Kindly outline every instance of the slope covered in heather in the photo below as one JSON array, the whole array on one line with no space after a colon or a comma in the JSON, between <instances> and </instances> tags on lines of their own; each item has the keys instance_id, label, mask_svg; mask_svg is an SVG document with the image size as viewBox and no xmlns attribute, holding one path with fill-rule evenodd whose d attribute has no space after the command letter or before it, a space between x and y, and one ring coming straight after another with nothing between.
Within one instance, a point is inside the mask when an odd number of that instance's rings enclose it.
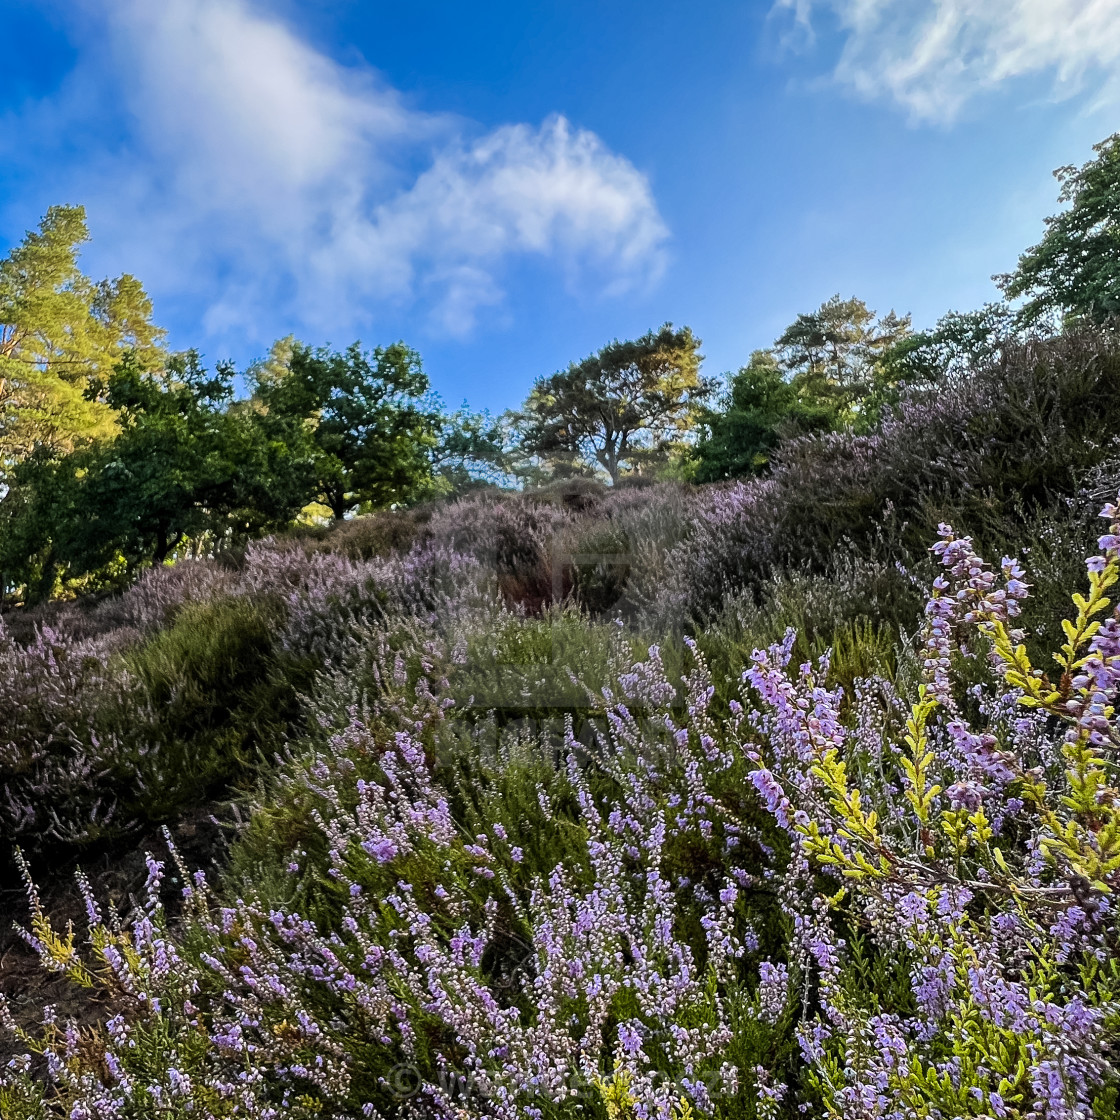
<instances>
[{"instance_id":1,"label":"slope covered in heather","mask_svg":"<svg viewBox=\"0 0 1120 1120\"><path fill-rule=\"evenodd\" d=\"M812 434L781 444L765 477L715 485L560 482L525 492L483 493L267 538L220 557L152 568L122 594L9 612L0 628L0 837L33 883L25 939L5 952L9 1065L0 1077L3 1117L767 1117L824 1109L836 1115L1110 1116L1116 1099L1117 924L1111 899L1120 882L1113 700L1120 675L1117 512L1120 354L1111 331L1087 329L1013 344L935 389L911 388L874 431ZM76 865L95 875L68 889Z\"/></svg>"}]
</instances>

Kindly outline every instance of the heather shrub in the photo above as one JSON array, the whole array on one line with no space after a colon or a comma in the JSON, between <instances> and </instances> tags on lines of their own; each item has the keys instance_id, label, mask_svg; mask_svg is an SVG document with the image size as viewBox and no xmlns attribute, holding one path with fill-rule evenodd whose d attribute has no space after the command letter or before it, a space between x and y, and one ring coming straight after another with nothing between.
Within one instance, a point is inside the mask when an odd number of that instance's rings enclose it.
<instances>
[{"instance_id":1,"label":"heather shrub","mask_svg":"<svg viewBox=\"0 0 1120 1120\"><path fill-rule=\"evenodd\" d=\"M591 613L598 615L619 612L635 565L635 559L629 534L615 524L608 522L580 535L574 544L575 551L569 554L570 576L573 597Z\"/></svg>"},{"instance_id":2,"label":"heather shrub","mask_svg":"<svg viewBox=\"0 0 1120 1120\"><path fill-rule=\"evenodd\" d=\"M822 572L807 567L773 574L757 589L742 590L728 596L719 611L697 635L697 642L710 660L718 682L736 683L750 666L754 652L781 640L790 630L796 635L790 658L796 664L811 661L830 651L829 684L842 683L849 691L859 679L874 676L894 677L899 642L918 625L924 598L918 591L919 579L898 565L848 549L840 551Z\"/></svg>"},{"instance_id":3,"label":"heather shrub","mask_svg":"<svg viewBox=\"0 0 1120 1120\"><path fill-rule=\"evenodd\" d=\"M666 661L657 645L636 652L606 643L580 734L574 719L501 722L461 701L452 679L472 662L453 627L405 650L384 630L376 642L377 681L361 712L337 709L289 751L239 847L258 842L281 799L298 829L267 832L268 856L219 888L181 870L188 912L177 931L160 904L161 865L152 861L148 893L126 925L89 902L89 948L54 929L34 898L29 942L48 968L64 971L103 999L104 1019L81 1033L50 1015L30 1034L8 1021L20 1051L0 1079L5 1117L145 1115L517 1118L596 1116L766 1118L812 1110L839 1117L979 1116L1056 1118L1109 1115L1115 1098L1120 948L1112 898L1120 882L1120 820L1112 770L1120 673L1120 511L1108 508L1111 522L1064 632L1053 678L1032 663L1019 627L1030 588L1013 560L996 572L946 526L933 554L940 568L906 672L836 683L829 656L791 666L796 634L753 653L737 696L718 684L698 642ZM480 658L505 648L531 666L546 648L546 618L522 619L524 638L506 630L506 608L490 618ZM881 643L853 617L850 657L876 661ZM569 610L558 624L595 633L611 631Z\"/></svg>"},{"instance_id":4,"label":"heather shrub","mask_svg":"<svg viewBox=\"0 0 1120 1120\"><path fill-rule=\"evenodd\" d=\"M154 820L165 819L180 806L197 802L239 780L243 781L261 761L270 759L282 737L300 716L297 698L298 667L281 658L276 639L283 613L266 599L238 597L184 603L176 613L174 623L122 655L128 673L142 691L150 717L142 721L128 706L117 712L124 735L141 742L155 772L143 771L143 785L133 793L135 813Z\"/></svg>"},{"instance_id":5,"label":"heather shrub","mask_svg":"<svg viewBox=\"0 0 1120 1120\"><path fill-rule=\"evenodd\" d=\"M541 617L525 618L497 603L454 624L442 633L418 620L395 619L393 625L353 632L351 650L318 676L309 702L312 727L287 750L294 761L322 748L325 737L359 719L374 739L387 740L412 721L400 715L403 690L424 695L432 687L442 688L450 713L441 741L428 744L433 762L456 805L466 810L487 788L500 787L514 799L519 774L548 775L549 782L563 776L556 768L566 719L572 719L579 734L587 735L590 721L602 716L602 690L615 687L619 673L633 659L634 643L615 625L594 624L574 609L551 608ZM293 784L282 770L242 810L248 826L232 853L231 876L238 882L281 874L296 838L308 850L324 855L302 780ZM520 799L537 806L536 785L520 790ZM357 776L365 776L362 761L355 761ZM510 761L510 750L519 760L515 767Z\"/></svg>"},{"instance_id":6,"label":"heather shrub","mask_svg":"<svg viewBox=\"0 0 1120 1120\"><path fill-rule=\"evenodd\" d=\"M625 546L625 580L622 584L617 612L638 625L658 632L677 627L681 621L672 598L667 592L672 576L670 562L674 549L692 533L698 492L693 488L671 483L659 483L639 488L626 487L611 492L602 507L608 538ZM578 536L574 551L596 555L600 550L598 545L587 547ZM617 584L622 564L616 562L607 575ZM584 601L588 609L594 609L593 603ZM604 531L595 526L592 533ZM579 590L579 576L577 572L577 594Z\"/></svg>"},{"instance_id":7,"label":"heather shrub","mask_svg":"<svg viewBox=\"0 0 1120 1120\"><path fill-rule=\"evenodd\" d=\"M741 824L719 812L702 784L727 772L734 761L714 744L694 743L668 713L678 698L653 652L617 682L626 703L601 695L605 718L594 753L561 730L550 783L538 753L534 797L476 799L473 808L501 817L473 836L459 825L426 757L446 732L461 736L437 680L412 680L387 661L387 689L376 727L352 721L290 766L287 781L302 787L323 842L319 853L300 848L289 855L296 905L305 861L323 858L326 873L317 879L319 924L245 897L223 910L197 876L189 892L196 913L187 946L167 948L171 933L153 895L140 928L168 968L150 967L146 949L123 957L95 914L94 959L86 966L63 962L123 1007L96 1039L114 1052L99 1067L50 1090L61 1108L151 1107L166 1097L218 1115L269 1115L278 1106L299 1114L353 1115L376 1107L448 1117L464 1109L511 1116L539 1109L562 1116L623 1087L662 1102L666 1114L684 1093L701 1103L736 1088L735 1071L720 1057L728 1042L725 984L734 983L743 949L734 933L737 893L718 855L744 844ZM701 669L680 698L699 729L715 730L704 712L708 687ZM39 918L31 938L46 961L71 951ZM8 1080L9 1102L34 1102L32 1084L17 1064ZM649 954L640 985L630 983L626 955ZM495 749L513 759L525 731L509 729ZM672 890L686 868L697 878L693 891ZM638 725L629 710L641 706L660 718ZM717 893L715 925L705 920ZM130 987L146 998L123 1000ZM667 1019L683 1029L664 1033Z\"/></svg>"},{"instance_id":8,"label":"heather shrub","mask_svg":"<svg viewBox=\"0 0 1120 1120\"><path fill-rule=\"evenodd\" d=\"M341 554L355 561L387 557L393 553L406 551L425 537L427 523L431 516L431 506L420 506L406 510L381 510L364 516L337 522L312 538L312 547Z\"/></svg>"},{"instance_id":9,"label":"heather shrub","mask_svg":"<svg viewBox=\"0 0 1120 1120\"><path fill-rule=\"evenodd\" d=\"M574 517L560 504L534 500L531 494L496 500L480 493L434 510L430 526L432 541L449 549L471 555L488 571L493 573L505 602L534 611L550 603L562 601L571 590L570 575L558 561L561 536Z\"/></svg>"},{"instance_id":10,"label":"heather shrub","mask_svg":"<svg viewBox=\"0 0 1120 1120\"><path fill-rule=\"evenodd\" d=\"M903 400L874 434L835 433L800 438L781 445L768 477L716 490L698 512L696 531L674 556L676 590L683 612L703 616L716 609L725 596L743 587L757 587L774 568L827 565L837 548L853 546L865 553L887 547L896 558L919 557L939 521L947 518L969 529L981 543L1016 549L1024 519L1047 512L1072 495L1115 453L1120 433L1120 352L1110 334L1072 334L1058 338L1007 344L991 364Z\"/></svg>"},{"instance_id":11,"label":"heather shrub","mask_svg":"<svg viewBox=\"0 0 1120 1120\"><path fill-rule=\"evenodd\" d=\"M486 627L473 624L459 633L448 677L458 713L492 713L501 721L520 718L547 719L593 709L596 695L613 682L622 663L634 654L635 642L614 623L593 622L574 608L552 608L538 617L526 618L503 611Z\"/></svg>"},{"instance_id":12,"label":"heather shrub","mask_svg":"<svg viewBox=\"0 0 1120 1120\"><path fill-rule=\"evenodd\" d=\"M43 627L27 645L13 640L0 619L0 836L7 846L13 842L31 845L80 842L128 828L132 822L121 803L122 777L129 772L129 751L99 715L108 702L139 709L141 702L132 683L108 667L109 652L95 642L73 640Z\"/></svg>"},{"instance_id":13,"label":"heather shrub","mask_svg":"<svg viewBox=\"0 0 1120 1120\"><path fill-rule=\"evenodd\" d=\"M506 602L533 612L572 597L592 613L621 614L630 619L661 619L668 557L673 546L690 532L693 516L691 488L667 483L610 490L588 480L572 480L519 495L479 494L433 509L429 529L432 540L473 556L494 577Z\"/></svg>"},{"instance_id":14,"label":"heather shrub","mask_svg":"<svg viewBox=\"0 0 1120 1120\"><path fill-rule=\"evenodd\" d=\"M409 511L384 511L276 542L250 544L240 583L253 589L280 588L291 592L316 583L314 572L326 574L327 580L382 581L391 568L362 566L377 560L397 564L406 556L442 558L454 567L453 557L470 558L492 582L508 605L535 612L572 598L592 613L620 614L631 620L648 619L658 626L667 613L663 603L670 550L691 531L694 499L691 488L665 483L607 491L599 482L575 479L519 494L479 493Z\"/></svg>"},{"instance_id":15,"label":"heather shrub","mask_svg":"<svg viewBox=\"0 0 1120 1120\"><path fill-rule=\"evenodd\" d=\"M120 594L100 604L93 613L93 620L102 631L119 628L149 634L169 624L181 607L188 603L203 603L233 592L237 582L237 573L231 566L214 560L198 559L150 568L143 572L133 584Z\"/></svg>"},{"instance_id":16,"label":"heather shrub","mask_svg":"<svg viewBox=\"0 0 1120 1120\"><path fill-rule=\"evenodd\" d=\"M604 500L608 500L622 488L609 488L602 482L593 478L576 476L552 481L543 485L529 489L524 492L527 499L535 503L548 503L576 514L594 512Z\"/></svg>"},{"instance_id":17,"label":"heather shrub","mask_svg":"<svg viewBox=\"0 0 1120 1120\"><path fill-rule=\"evenodd\" d=\"M92 639L41 627L30 642L17 642L0 626L0 718L3 760L0 766L4 808L0 808L0 838L31 848L53 848L114 841L224 793L275 752L282 737L300 719L298 692L310 682L306 666L284 655L277 642L285 613L275 601L248 595L220 597L228 578L209 585L210 565L200 565L200 573L165 582L149 579L124 604L99 607L124 623ZM91 628L90 616L84 616L77 635Z\"/></svg>"},{"instance_id":18,"label":"heather shrub","mask_svg":"<svg viewBox=\"0 0 1120 1120\"><path fill-rule=\"evenodd\" d=\"M1116 486L1112 342L1072 337L1008 350L973 380L905 400L875 435L834 435L785 445L769 477L707 490L662 483L609 490L580 480L520 495L484 494L249 546L241 557L154 570L122 597L57 615L64 628L0 636L0 737L9 836L31 846L112 838L220 799L233 833L227 863L207 873L151 859L147 886L122 915L87 893L87 927L57 929L32 890L28 949L89 994L81 1026L46 1008L38 1030L0 1014L12 1060L0 1074L2 1117L435 1117L447 1120L656 1120L977 1116L1059 1120L1115 1116L1120 997L1114 893L1120 885L1115 696L1120 682L1120 522L1101 539L1080 596L1102 488ZM995 541L1010 554L995 571L980 558ZM972 536L934 525L950 513Z\"/></svg>"},{"instance_id":19,"label":"heather shrub","mask_svg":"<svg viewBox=\"0 0 1120 1120\"><path fill-rule=\"evenodd\" d=\"M492 613L501 601L493 573L482 567L474 557L450 551L441 545L427 544L415 547L406 555L354 565L340 557L326 557L332 562L317 566L315 578L287 596L287 618L281 639L285 651L329 677L350 674L361 678L368 651L377 647L382 635L391 630L413 635L419 648L426 633L443 631L461 617Z\"/></svg>"},{"instance_id":20,"label":"heather shrub","mask_svg":"<svg viewBox=\"0 0 1120 1120\"><path fill-rule=\"evenodd\" d=\"M1023 627L1027 633L1028 649L1036 660L1045 661L1053 644L1063 636L1062 623L1069 609L1069 590L1082 576L1084 568L1082 557L1095 550L1099 533L1099 509L1118 488L1120 474L1114 460L1093 471L1076 493L1043 511L1024 512L1016 535L1021 560L1031 572L1031 595L1023 604ZM978 549L985 550L991 546L977 544Z\"/></svg>"},{"instance_id":21,"label":"heather shrub","mask_svg":"<svg viewBox=\"0 0 1120 1120\"><path fill-rule=\"evenodd\" d=\"M776 565L774 546L777 528L774 480L765 478L723 486L709 486L699 495L692 534L673 549L668 559L669 577L666 596L670 611L703 623L729 597L745 589L754 589Z\"/></svg>"},{"instance_id":22,"label":"heather shrub","mask_svg":"<svg viewBox=\"0 0 1120 1120\"><path fill-rule=\"evenodd\" d=\"M1112 504L1104 512L1113 524L1088 564L1088 593L1074 595L1054 678L1033 665L1017 624L1028 588L1016 563L1006 559L998 575L975 553L972 541L943 526L936 552L944 568L927 606L923 646L923 681L900 715L892 702L866 715L853 736L838 719L839 692L827 692L808 663L792 682L786 672L790 640L760 656L750 675L764 701L769 743L752 778L778 823L795 839L797 857L783 869L797 927L792 949L816 975L818 1008L797 1032L811 1082L831 1115L1075 1116L1114 1112L1118 1072L1110 1054L1116 1039L1120 990L1113 896L1120 879L1120 828L1112 755L1117 734L1113 704L1120 681L1120 610L1108 595L1120 574L1120 511ZM858 936L861 954L891 961L908 984L862 984L853 944ZM987 682L962 690L952 668L959 653L989 661Z\"/></svg>"}]
</instances>

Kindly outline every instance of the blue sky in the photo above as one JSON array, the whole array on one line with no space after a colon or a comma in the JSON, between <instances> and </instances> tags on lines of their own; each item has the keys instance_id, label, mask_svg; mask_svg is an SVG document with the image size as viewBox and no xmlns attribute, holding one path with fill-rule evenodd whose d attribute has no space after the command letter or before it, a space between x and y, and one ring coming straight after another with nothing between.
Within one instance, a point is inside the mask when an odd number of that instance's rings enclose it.
<instances>
[{"instance_id":1,"label":"blue sky","mask_svg":"<svg viewBox=\"0 0 1120 1120\"><path fill-rule=\"evenodd\" d=\"M85 203L93 237L82 263L95 276L132 271L148 286L173 345L247 363L288 332L314 343L410 341L446 401L499 410L519 403L532 381L603 345L671 320L700 334L710 374L730 370L831 294L859 295L878 311L912 312L918 325L994 297L990 274L1011 268L1057 204L1052 168L1090 158L1092 143L1120 128L1120 6L1113 0L770 0L738 3L609 0L536 3L348 0L2 0L0 36L7 45L0 89L0 247L19 239L52 202Z\"/></svg>"}]
</instances>

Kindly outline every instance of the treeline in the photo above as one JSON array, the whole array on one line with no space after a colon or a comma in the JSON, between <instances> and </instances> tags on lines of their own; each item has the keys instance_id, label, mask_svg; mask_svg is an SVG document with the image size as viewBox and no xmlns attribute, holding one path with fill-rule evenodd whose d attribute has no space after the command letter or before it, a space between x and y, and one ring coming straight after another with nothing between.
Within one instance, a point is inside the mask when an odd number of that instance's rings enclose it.
<instances>
[{"instance_id":1,"label":"treeline","mask_svg":"<svg viewBox=\"0 0 1120 1120\"><path fill-rule=\"evenodd\" d=\"M95 282L82 273L76 257L88 234L81 207L54 207L0 265L0 601L28 602L120 585L144 567L182 555L211 555L272 532L489 486L536 486L563 478L668 478L703 483L766 473L777 448L798 438L836 431L875 432L903 396L937 394L955 379L991 362L1009 344L1077 329L1109 329L1120 309L1120 266L1116 246L1120 166L1120 134L1101 143L1089 164L1058 170L1064 209L1011 273L997 278L1007 302L945 316L933 329L915 332L909 316L871 311L861 299L836 296L797 320L725 382L702 374L701 342L689 328L667 324L635 340L616 342L536 383L521 408L498 418L464 409L449 414L431 389L418 354L403 343L335 352L283 338L265 359L240 372L227 363L207 370L196 352L170 353L142 285L131 275Z\"/></svg>"},{"instance_id":2,"label":"treeline","mask_svg":"<svg viewBox=\"0 0 1120 1120\"><path fill-rule=\"evenodd\" d=\"M484 415L445 411L431 390L417 353L403 343L335 352L285 339L241 375L227 362L207 370L196 352L169 353L142 285L131 276L94 283L78 268L77 252L88 236L82 207L54 207L0 265L0 569L5 597L28 601L115 585L142 567L177 555L208 554L296 523L409 503L466 488L500 460L499 428Z\"/></svg>"}]
</instances>

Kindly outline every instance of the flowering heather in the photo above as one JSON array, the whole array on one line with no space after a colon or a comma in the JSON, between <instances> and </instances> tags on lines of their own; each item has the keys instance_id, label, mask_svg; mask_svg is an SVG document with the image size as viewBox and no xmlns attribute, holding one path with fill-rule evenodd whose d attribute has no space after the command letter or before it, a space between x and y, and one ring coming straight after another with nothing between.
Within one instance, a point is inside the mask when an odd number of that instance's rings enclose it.
<instances>
[{"instance_id":1,"label":"flowering heather","mask_svg":"<svg viewBox=\"0 0 1120 1120\"><path fill-rule=\"evenodd\" d=\"M694 532L670 560L675 593L683 613L707 618L730 592L745 588L756 592L774 570L827 567L838 547L852 547L865 556L907 561L923 550L940 519L983 526L995 543L1007 549L1021 532L1024 516L1040 510L1051 516L1056 501L1075 495L1093 472L1114 459L1120 432L1120 357L1114 335L1071 332L1061 338L1009 344L988 365L928 389L913 389L871 435L845 432L800 437L782 444L767 477L707 490L696 508Z\"/></svg>"},{"instance_id":2,"label":"flowering heather","mask_svg":"<svg viewBox=\"0 0 1120 1120\"><path fill-rule=\"evenodd\" d=\"M47 1073L74 1115L151 1107L178 1094L206 1115L273 1115L313 1098L334 1115L374 1114L379 1107L421 1115L517 1117L550 1114L567 1101L577 1107L603 1078L623 1079L642 1116L672 1116L682 1098L709 1114L716 1096L735 1091L738 1073L725 1057L730 1041L725 987L736 978L750 933L738 912L736 883L713 869L681 892L671 869L671 848L687 843L725 852L740 832L708 790L709 778L732 760L708 733L717 729L706 710L713 693L701 663L684 684L684 710L701 730L695 739L671 714L677 694L654 651L619 682L624 696L654 714L650 725L607 695L597 780L569 722L557 790L577 804L582 855L544 875L527 877L510 837L524 821L466 836L427 758L452 716L437 680L406 680L386 664L383 712L407 727L390 735L353 720L295 766L286 780L302 788L326 854L323 870L339 908L328 930L298 912L247 897L222 906L199 874L187 886L190 952L174 948L158 898L160 868L153 863L148 901L129 933L105 927L91 899L93 961L80 964L71 940L55 934L37 907L28 940L49 966L104 987L123 1009L98 1035L99 1067L78 1079ZM176 1072L141 1078L133 1066L137 1030L169 1039L161 1058ZM42 1091L19 1060L12 1068L11 1099L29 1100ZM68 1031L48 1018L43 1029L65 1067ZM517 931L515 957L491 960L502 927ZM564 811L542 787L538 809L547 822ZM121 950L142 940L159 960ZM364 1058L350 1052L356 1037L368 1039ZM402 1069L419 1080L402 1096ZM611 799L591 788L606 781Z\"/></svg>"},{"instance_id":3,"label":"flowering heather","mask_svg":"<svg viewBox=\"0 0 1120 1120\"><path fill-rule=\"evenodd\" d=\"M71 639L46 627L39 628L28 645L13 640L0 618L0 833L9 840L43 836L54 842L65 842L118 825L119 809L114 779L122 762L123 748L110 729L96 724L97 707L109 698L127 699L130 683L106 669L113 650L111 642L95 639Z\"/></svg>"},{"instance_id":4,"label":"flowering heather","mask_svg":"<svg viewBox=\"0 0 1120 1120\"><path fill-rule=\"evenodd\" d=\"M128 596L92 611L107 627L98 638L41 628L29 642L0 631L5 836L33 847L174 819L185 774L202 775L207 807L242 820L225 866L194 868L169 844L149 859L135 898L114 908L80 879L86 921L71 929L54 919L22 865L30 905L22 951L83 995L78 1020L46 1005L34 1026L21 1007L4 1008L0 1117L31 1118L445 1118L449 1120L673 1120L778 1116L1071 1118L1115 1116L1120 985L1115 896L1120 885L1116 696L1120 681L1120 514L1114 504L1053 653L1028 627L1036 577L1012 558L988 565L983 540L943 525L925 560L902 572L856 554L841 581L811 570L766 577L780 603L729 597L711 627L688 630L673 604L689 548L697 577L723 597L746 579L729 567L740 544L774 560L775 541L754 539L783 483L771 479L692 496L683 486L586 496L586 508L469 498L411 526L405 550L334 551L294 540L254 544L239 563L153 571ZM907 628L869 629L886 575L910 585L924 562L933 588ZM781 629L794 604L813 635Z\"/></svg>"},{"instance_id":5,"label":"flowering heather","mask_svg":"<svg viewBox=\"0 0 1120 1120\"><path fill-rule=\"evenodd\" d=\"M946 525L933 551L943 565L927 610L922 677L891 769L879 744L853 742L840 724L838 696L820 688L809 665L789 684L780 673L786 647L759 654L751 678L762 699L770 767L760 755L755 779L775 820L798 841L786 888L803 957L819 975L820 1010L799 1028L804 1057L828 1109L839 1115L991 1115L1086 1116L1117 1074L1110 1057L1120 993L1113 897L1120 880L1120 823L1110 755L1118 742L1113 705L1120 680L1120 652L1113 640L1120 611L1105 595L1120 573L1117 508L1110 504L1103 513L1113 524L1088 564L1089 595L1076 594L1055 681L1032 665L1013 621L1028 590L1021 571L1007 560L998 575ZM883 949L884 967L901 973L894 1001L844 985L846 946L841 933L857 930ZM993 679L961 694L953 677L956 650L990 659ZM808 874L815 868L834 877L822 895ZM965 719L966 699L979 718Z\"/></svg>"}]
</instances>

